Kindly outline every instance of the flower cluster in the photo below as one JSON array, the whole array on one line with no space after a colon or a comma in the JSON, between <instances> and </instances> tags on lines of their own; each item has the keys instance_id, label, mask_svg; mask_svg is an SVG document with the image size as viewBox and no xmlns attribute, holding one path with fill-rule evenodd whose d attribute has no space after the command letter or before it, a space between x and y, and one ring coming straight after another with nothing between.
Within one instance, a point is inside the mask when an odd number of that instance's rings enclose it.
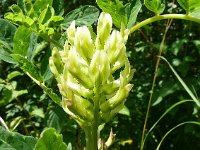
<instances>
[{"instance_id":1,"label":"flower cluster","mask_svg":"<svg viewBox=\"0 0 200 150\"><path fill-rule=\"evenodd\" d=\"M70 115L81 125L90 125L93 121L95 117L98 117L100 122L107 122L117 113L123 108L125 100L127 97L133 85L129 83L133 76L134 71L130 66L126 53L126 49L125 45L128 38L129 30L127 29L120 29L122 31L112 30L112 19L109 14L102 12L98 20L97 31L97 35L89 28L85 26L75 28L75 21L73 21L67 30L67 34L68 38L65 43L64 50L60 51L56 48L53 49L49 62L51 71L52 71L58 83L59 90L62 96L62 105L65 111Z\"/></svg>"}]
</instances>

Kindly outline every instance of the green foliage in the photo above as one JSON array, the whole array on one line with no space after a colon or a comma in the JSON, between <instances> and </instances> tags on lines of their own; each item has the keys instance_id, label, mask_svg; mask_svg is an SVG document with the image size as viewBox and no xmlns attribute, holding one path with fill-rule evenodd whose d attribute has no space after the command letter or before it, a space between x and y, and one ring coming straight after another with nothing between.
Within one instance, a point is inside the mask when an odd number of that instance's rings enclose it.
<instances>
[{"instance_id":1,"label":"green foliage","mask_svg":"<svg viewBox=\"0 0 200 150\"><path fill-rule=\"evenodd\" d=\"M28 48L29 48L29 44L31 44L30 41L32 31L30 29L23 26L20 26L17 30L15 35L14 38L13 53L15 54L19 54L23 56L27 56ZM22 39L24 40L19 40Z\"/></svg>"},{"instance_id":2,"label":"green foliage","mask_svg":"<svg viewBox=\"0 0 200 150\"><path fill-rule=\"evenodd\" d=\"M12 52L12 48L11 48L13 43L11 42L13 42L13 38L15 34L17 28L13 25L7 21L3 19L0 19L0 24L1 28L0 33L0 59L10 63L15 63L15 61L8 55Z\"/></svg>"},{"instance_id":3,"label":"green foliage","mask_svg":"<svg viewBox=\"0 0 200 150\"><path fill-rule=\"evenodd\" d=\"M55 150L65 150L67 149L67 145L63 142L63 138L61 134L57 134L55 129L51 128L47 128L49 129L45 129L42 133L35 146L35 150L50 150L48 149Z\"/></svg>"},{"instance_id":4,"label":"green foliage","mask_svg":"<svg viewBox=\"0 0 200 150\"><path fill-rule=\"evenodd\" d=\"M6 80L4 80L0 78L1 81L0 82L1 95L2 99L1 98L0 104L8 105L6 104L8 104L17 98L17 97L28 93L27 90L19 90L19 91L15 88L17 88L17 83L16 81L12 81L13 78L19 76L20 76L23 74L17 71L14 71L7 75L7 76Z\"/></svg>"},{"instance_id":5,"label":"green foliage","mask_svg":"<svg viewBox=\"0 0 200 150\"><path fill-rule=\"evenodd\" d=\"M140 0L133 1L132 3L128 3L125 5L119 0L112 1L106 0L97 0L97 3L98 5L103 11L108 13L111 14L113 21L114 25L118 28L120 28L122 26L127 26L128 28L132 27L135 23L137 16L140 10L142 5L141 4Z\"/></svg>"},{"instance_id":6,"label":"green foliage","mask_svg":"<svg viewBox=\"0 0 200 150\"><path fill-rule=\"evenodd\" d=\"M181 7L185 10L186 10L187 14L192 12L195 11L195 10L200 8L200 1L194 0L177 0Z\"/></svg>"},{"instance_id":7,"label":"green foliage","mask_svg":"<svg viewBox=\"0 0 200 150\"><path fill-rule=\"evenodd\" d=\"M161 14L161 12L162 14L165 8L165 0L144 0L144 3L147 8L151 11L155 13L157 15Z\"/></svg>"},{"instance_id":8,"label":"green foliage","mask_svg":"<svg viewBox=\"0 0 200 150\"><path fill-rule=\"evenodd\" d=\"M20 65L24 72L29 74L34 78L40 82L42 82L42 77L39 72L39 69L27 59L21 55L19 54L12 54L12 56Z\"/></svg>"},{"instance_id":9,"label":"green foliage","mask_svg":"<svg viewBox=\"0 0 200 150\"><path fill-rule=\"evenodd\" d=\"M79 26L85 25L88 26L92 25L96 20L97 19L99 15L99 11L96 7L88 5L86 5L71 11L66 15L64 21L61 25L63 29L67 29L73 20L77 21L76 22L76 25Z\"/></svg>"},{"instance_id":10,"label":"green foliage","mask_svg":"<svg viewBox=\"0 0 200 150\"><path fill-rule=\"evenodd\" d=\"M0 126L0 149L4 149L19 150L33 150L36 143L36 139L30 136L25 136L15 132L12 132L8 131Z\"/></svg>"}]
</instances>

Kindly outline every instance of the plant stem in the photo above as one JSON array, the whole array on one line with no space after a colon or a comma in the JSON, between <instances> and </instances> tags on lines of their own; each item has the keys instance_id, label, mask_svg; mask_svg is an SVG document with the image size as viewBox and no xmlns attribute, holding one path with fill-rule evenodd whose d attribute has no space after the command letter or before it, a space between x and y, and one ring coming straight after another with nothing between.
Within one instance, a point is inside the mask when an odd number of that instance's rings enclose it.
<instances>
[{"instance_id":1,"label":"plant stem","mask_svg":"<svg viewBox=\"0 0 200 150\"><path fill-rule=\"evenodd\" d=\"M91 126L88 126L84 128L85 132L86 140L86 150L97 150L98 148L98 135L99 119L99 103L100 97L97 89L96 91L95 89L96 93L95 91L94 106L94 120Z\"/></svg>"},{"instance_id":2,"label":"plant stem","mask_svg":"<svg viewBox=\"0 0 200 150\"><path fill-rule=\"evenodd\" d=\"M160 15L149 18L137 24L130 29L130 33L132 33L142 27L148 24L152 23L156 21L167 19L179 19L193 21L199 23L200 23L200 19L187 15L181 14L166 14L164 15Z\"/></svg>"},{"instance_id":3,"label":"plant stem","mask_svg":"<svg viewBox=\"0 0 200 150\"><path fill-rule=\"evenodd\" d=\"M97 133L98 127L94 126L89 126L84 128L86 139L86 150L97 150L98 146L97 145L97 138L98 140Z\"/></svg>"},{"instance_id":4,"label":"plant stem","mask_svg":"<svg viewBox=\"0 0 200 150\"><path fill-rule=\"evenodd\" d=\"M140 150L143 150L144 146L144 142L145 136L146 127L148 119L150 108L152 100L153 94L154 89L157 76L157 73L160 61L160 57L158 57L158 58L156 62L155 70L153 79L151 91L149 100L147 108L146 117L145 115L145 120L142 133L142 137L141 141ZM166 36L167 33L172 22L172 20L168 20L167 25L165 29L164 35L160 45L159 52L158 56L160 56L161 56L163 49Z\"/></svg>"}]
</instances>

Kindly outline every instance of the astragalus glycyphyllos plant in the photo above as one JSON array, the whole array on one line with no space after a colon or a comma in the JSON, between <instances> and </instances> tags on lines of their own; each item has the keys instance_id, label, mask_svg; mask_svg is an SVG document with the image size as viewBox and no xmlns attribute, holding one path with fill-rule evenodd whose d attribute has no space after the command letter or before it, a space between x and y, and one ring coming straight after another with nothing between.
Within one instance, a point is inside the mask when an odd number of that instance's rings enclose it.
<instances>
[{"instance_id":1,"label":"astragalus glycyphyllos plant","mask_svg":"<svg viewBox=\"0 0 200 150\"><path fill-rule=\"evenodd\" d=\"M112 30L112 17L107 13L102 12L98 20L97 30L97 34L94 38L94 33L91 33L87 26L75 27L75 21L73 21L67 30L68 39L65 41L64 50L59 51L56 47L53 49L49 64L52 71L57 81L60 92L62 96L62 108L82 127L85 132L86 138L86 150L93 150L97 149L98 132L98 128L100 124L110 121L124 106L124 103L133 85L129 83L133 77L134 71L131 67L126 54L126 46L125 46L128 36L130 30L121 28L122 31ZM117 78L116 71L120 72Z\"/></svg>"}]
</instances>

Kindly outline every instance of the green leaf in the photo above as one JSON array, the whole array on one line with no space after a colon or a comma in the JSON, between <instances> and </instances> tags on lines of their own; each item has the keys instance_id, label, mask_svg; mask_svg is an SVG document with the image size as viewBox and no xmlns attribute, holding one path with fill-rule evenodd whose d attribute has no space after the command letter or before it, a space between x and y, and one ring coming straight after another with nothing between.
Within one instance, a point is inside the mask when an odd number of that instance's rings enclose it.
<instances>
[{"instance_id":1,"label":"green leaf","mask_svg":"<svg viewBox=\"0 0 200 150\"><path fill-rule=\"evenodd\" d=\"M10 80L17 76L24 75L20 72L18 71L14 71L12 72L7 75L7 80Z\"/></svg>"},{"instance_id":2,"label":"green leaf","mask_svg":"<svg viewBox=\"0 0 200 150\"><path fill-rule=\"evenodd\" d=\"M122 24L126 26L128 21L127 13L126 13L128 5L126 5L124 6L122 2L119 0L98 0L96 1L98 5L103 11L108 13L112 16L113 22L116 27L121 28L121 26Z\"/></svg>"},{"instance_id":3,"label":"green leaf","mask_svg":"<svg viewBox=\"0 0 200 150\"><path fill-rule=\"evenodd\" d=\"M124 106L118 113L123 115L130 116L130 112L128 108L124 105Z\"/></svg>"},{"instance_id":4,"label":"green leaf","mask_svg":"<svg viewBox=\"0 0 200 150\"><path fill-rule=\"evenodd\" d=\"M39 54L43 49L47 47L48 43L44 41L43 41L40 43L30 42L34 44L32 45L36 48L33 49L31 56L32 54L31 59L32 61L35 57L35 56L39 55Z\"/></svg>"},{"instance_id":5,"label":"green leaf","mask_svg":"<svg viewBox=\"0 0 200 150\"><path fill-rule=\"evenodd\" d=\"M55 11L55 14L61 16L64 14L64 0L53 0L53 7Z\"/></svg>"},{"instance_id":6,"label":"green leaf","mask_svg":"<svg viewBox=\"0 0 200 150\"><path fill-rule=\"evenodd\" d=\"M34 147L36 143L36 139L33 137L29 136L25 136L15 132L11 132L6 130L2 127L0 125L0 149L3 150L6 148L7 148L14 150L34 150Z\"/></svg>"},{"instance_id":7,"label":"green leaf","mask_svg":"<svg viewBox=\"0 0 200 150\"><path fill-rule=\"evenodd\" d=\"M45 82L52 78L53 76L53 75L49 67L49 57L51 56L51 52L49 51L47 51L41 62L41 64L40 71L43 78L44 83Z\"/></svg>"},{"instance_id":8,"label":"green leaf","mask_svg":"<svg viewBox=\"0 0 200 150\"><path fill-rule=\"evenodd\" d=\"M195 45L198 50L199 55L200 53L200 40L193 40L194 45ZM199 11L199 13L200 13L200 12Z\"/></svg>"},{"instance_id":9,"label":"green leaf","mask_svg":"<svg viewBox=\"0 0 200 150\"><path fill-rule=\"evenodd\" d=\"M23 90L17 91L13 90L15 91L12 91L12 100L13 100L20 96L28 93L28 91L27 90Z\"/></svg>"},{"instance_id":10,"label":"green leaf","mask_svg":"<svg viewBox=\"0 0 200 150\"><path fill-rule=\"evenodd\" d=\"M190 12L190 16L192 16L200 19L200 9L197 9L193 11L192 12L191 14Z\"/></svg>"},{"instance_id":11,"label":"green leaf","mask_svg":"<svg viewBox=\"0 0 200 150\"><path fill-rule=\"evenodd\" d=\"M33 77L40 82L44 81L43 80L38 68L32 63L27 59L21 55L17 54L13 54L11 55L20 65L22 70L27 74L27 73L31 75Z\"/></svg>"},{"instance_id":12,"label":"green leaf","mask_svg":"<svg viewBox=\"0 0 200 150\"><path fill-rule=\"evenodd\" d=\"M35 150L65 150L67 149L67 145L63 142L63 138L61 134L57 134L55 129L51 128L47 128L49 129L45 129L42 133L41 136L35 146Z\"/></svg>"},{"instance_id":13,"label":"green leaf","mask_svg":"<svg viewBox=\"0 0 200 150\"><path fill-rule=\"evenodd\" d=\"M40 86L47 94L54 102L60 106L61 104L61 99L56 93L55 94L51 88L47 88L47 87L41 84L40 85Z\"/></svg>"},{"instance_id":14,"label":"green leaf","mask_svg":"<svg viewBox=\"0 0 200 150\"><path fill-rule=\"evenodd\" d=\"M5 49L3 50L9 53L13 52L12 51L12 50L11 46L5 41L2 41L5 39L1 40L0 41L0 47L3 49Z\"/></svg>"},{"instance_id":15,"label":"green leaf","mask_svg":"<svg viewBox=\"0 0 200 150\"><path fill-rule=\"evenodd\" d=\"M24 0L24 5L26 14L29 16L32 14L33 10L33 5L31 1L32 0Z\"/></svg>"},{"instance_id":16,"label":"green leaf","mask_svg":"<svg viewBox=\"0 0 200 150\"><path fill-rule=\"evenodd\" d=\"M34 11L38 14L38 17L41 13L41 12L49 6L53 6L52 5L53 0L36 0L33 6Z\"/></svg>"},{"instance_id":17,"label":"green leaf","mask_svg":"<svg viewBox=\"0 0 200 150\"><path fill-rule=\"evenodd\" d=\"M130 7L131 9L128 22L127 27L130 28L135 24L137 17L138 14L141 9L142 5L140 0L135 0L137 1L133 1L133 4L132 2Z\"/></svg>"},{"instance_id":18,"label":"green leaf","mask_svg":"<svg viewBox=\"0 0 200 150\"><path fill-rule=\"evenodd\" d=\"M181 49L184 45L186 42L187 44L187 39L179 39L175 40L172 44L172 48L171 46L170 50L173 54L177 56L177 55Z\"/></svg>"},{"instance_id":19,"label":"green leaf","mask_svg":"<svg viewBox=\"0 0 200 150\"><path fill-rule=\"evenodd\" d=\"M191 90L190 89L181 78L171 65L164 57L160 56L160 58L166 62L169 66L172 71L178 80L187 92L196 104L199 108L200 106L200 102L198 98L196 97L195 96Z\"/></svg>"},{"instance_id":20,"label":"green leaf","mask_svg":"<svg viewBox=\"0 0 200 150\"><path fill-rule=\"evenodd\" d=\"M79 26L84 25L88 26L92 24L97 20L99 15L99 11L96 7L88 5L84 6L83 6L77 9L73 10L66 15L63 23L61 24L62 28L67 29L73 20L77 21L76 22L76 25Z\"/></svg>"},{"instance_id":21,"label":"green leaf","mask_svg":"<svg viewBox=\"0 0 200 150\"><path fill-rule=\"evenodd\" d=\"M47 25L50 21L50 20L54 15L54 11L53 7L47 6L47 8L42 11L39 17L39 23L43 24L47 23Z\"/></svg>"},{"instance_id":22,"label":"green leaf","mask_svg":"<svg viewBox=\"0 0 200 150\"><path fill-rule=\"evenodd\" d=\"M45 116L45 126L47 127L51 127L56 129L58 131L56 132L61 132L62 128L63 128L64 124L65 123L67 119L65 111L60 107L52 107L54 108L50 108L47 112Z\"/></svg>"},{"instance_id":23,"label":"green leaf","mask_svg":"<svg viewBox=\"0 0 200 150\"><path fill-rule=\"evenodd\" d=\"M19 14L23 14L23 12L19 6L15 4L14 4L9 8L11 9L13 13Z\"/></svg>"},{"instance_id":24,"label":"green leaf","mask_svg":"<svg viewBox=\"0 0 200 150\"><path fill-rule=\"evenodd\" d=\"M30 36L29 45L28 47L26 57L27 55L27 59L32 61L34 56L35 56L37 45L38 47L37 39L38 41L38 35L37 35L34 33L33 32Z\"/></svg>"},{"instance_id":25,"label":"green leaf","mask_svg":"<svg viewBox=\"0 0 200 150\"><path fill-rule=\"evenodd\" d=\"M24 11L25 11L24 6L24 1L26 0L17 0L17 5Z\"/></svg>"},{"instance_id":26,"label":"green leaf","mask_svg":"<svg viewBox=\"0 0 200 150\"><path fill-rule=\"evenodd\" d=\"M61 16L53 16L50 21L50 25L57 26L58 26L63 22L64 18Z\"/></svg>"},{"instance_id":27,"label":"green leaf","mask_svg":"<svg viewBox=\"0 0 200 150\"><path fill-rule=\"evenodd\" d=\"M198 0L177 0L181 7L185 10L186 10L187 15L188 14L199 8L200 8L200 1Z\"/></svg>"},{"instance_id":28,"label":"green leaf","mask_svg":"<svg viewBox=\"0 0 200 150\"><path fill-rule=\"evenodd\" d=\"M2 60L6 62L16 64L16 62L12 57L11 58L9 53L5 51L0 47L0 60Z\"/></svg>"},{"instance_id":29,"label":"green leaf","mask_svg":"<svg viewBox=\"0 0 200 150\"><path fill-rule=\"evenodd\" d=\"M14 35L14 40L13 53L16 54L21 54L19 55L25 56L27 55L28 47L29 49L30 40L32 32L30 29L24 26L20 26L16 32L15 37Z\"/></svg>"},{"instance_id":30,"label":"green leaf","mask_svg":"<svg viewBox=\"0 0 200 150\"><path fill-rule=\"evenodd\" d=\"M34 116L44 118L44 112L43 108L37 108L33 110L30 114Z\"/></svg>"},{"instance_id":31,"label":"green leaf","mask_svg":"<svg viewBox=\"0 0 200 150\"><path fill-rule=\"evenodd\" d=\"M9 22L3 19L0 19L0 39L4 39L3 40L8 42L6 43L12 43L13 41L14 36L17 29L16 27Z\"/></svg>"},{"instance_id":32,"label":"green leaf","mask_svg":"<svg viewBox=\"0 0 200 150\"><path fill-rule=\"evenodd\" d=\"M12 45L14 36L17 28L9 22L3 19L0 19L0 60L6 61L6 62L15 64L16 63L12 58L11 56L10 58L10 54L12 51Z\"/></svg>"},{"instance_id":33,"label":"green leaf","mask_svg":"<svg viewBox=\"0 0 200 150\"><path fill-rule=\"evenodd\" d=\"M144 0L144 3L147 8L151 11L155 13L157 15L161 14L161 12L162 14L165 8L165 0Z\"/></svg>"}]
</instances>

